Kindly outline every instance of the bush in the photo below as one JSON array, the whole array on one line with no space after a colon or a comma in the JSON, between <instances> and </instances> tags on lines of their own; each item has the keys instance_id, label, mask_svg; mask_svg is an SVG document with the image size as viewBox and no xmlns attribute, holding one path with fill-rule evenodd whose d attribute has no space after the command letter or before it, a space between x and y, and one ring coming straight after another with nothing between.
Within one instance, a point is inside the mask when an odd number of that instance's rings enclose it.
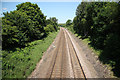
<instances>
[{"instance_id":1,"label":"bush","mask_svg":"<svg viewBox=\"0 0 120 80\"><path fill-rule=\"evenodd\" d=\"M49 32L53 32L57 30L54 29L54 26L50 24L49 24L45 27L44 28L44 29L47 35Z\"/></svg>"}]
</instances>

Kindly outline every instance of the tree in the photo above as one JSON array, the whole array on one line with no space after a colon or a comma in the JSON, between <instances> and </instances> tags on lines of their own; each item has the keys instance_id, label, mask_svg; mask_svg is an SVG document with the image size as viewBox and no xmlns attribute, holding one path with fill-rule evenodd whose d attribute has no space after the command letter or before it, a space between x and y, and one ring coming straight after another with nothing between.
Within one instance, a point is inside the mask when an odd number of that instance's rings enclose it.
<instances>
[{"instance_id":1,"label":"tree","mask_svg":"<svg viewBox=\"0 0 120 80\"><path fill-rule=\"evenodd\" d=\"M35 39L39 39L43 36L40 34L46 33L44 32L44 28L46 25L45 26L46 20L46 16L44 16L44 15L41 11L37 4L33 4L29 2L25 2L27 3L24 3L17 5L17 10L21 12L25 12L29 18L28 21L30 25L31 25L33 29L31 30L33 30L32 33L33 36L31 36L31 40L33 37L33 41Z\"/></svg>"},{"instance_id":2,"label":"tree","mask_svg":"<svg viewBox=\"0 0 120 80\"><path fill-rule=\"evenodd\" d=\"M48 32L52 32L56 31L53 25L49 24L45 27L44 28L47 35L50 33Z\"/></svg>"},{"instance_id":3,"label":"tree","mask_svg":"<svg viewBox=\"0 0 120 80\"><path fill-rule=\"evenodd\" d=\"M37 5L38 4L33 4L29 2L25 2L27 3L24 3L17 5L17 10L12 11L9 13L4 13L5 16L2 19L2 24L3 22L2 28L3 26L2 33L3 31L2 35L3 49L7 48L9 45L9 47L11 46L15 47L16 46L25 46L25 43L38 39L41 39L43 35L44 37L45 32L44 28L46 25L45 26L46 21L46 17L43 14L40 9Z\"/></svg>"},{"instance_id":4,"label":"tree","mask_svg":"<svg viewBox=\"0 0 120 80\"><path fill-rule=\"evenodd\" d=\"M50 20L57 24L58 23L58 19L55 18L57 17L53 17L51 18L50 16Z\"/></svg>"},{"instance_id":5,"label":"tree","mask_svg":"<svg viewBox=\"0 0 120 80\"><path fill-rule=\"evenodd\" d=\"M97 50L101 50L102 51L99 56L100 60L101 60L105 63L112 65L111 67L113 67L114 74L119 77L120 72L119 67L120 69L120 58L117 56L120 56L120 42L119 44L120 38L120 20L120 2L93 2L89 3L85 2L81 2L83 3L79 4L76 10L76 15L73 21L74 28L75 32L82 36L82 40L84 38L89 38L90 42L89 44Z\"/></svg>"},{"instance_id":6,"label":"tree","mask_svg":"<svg viewBox=\"0 0 120 80\"><path fill-rule=\"evenodd\" d=\"M70 19L66 21L66 26L70 26L72 23L72 21Z\"/></svg>"},{"instance_id":7,"label":"tree","mask_svg":"<svg viewBox=\"0 0 120 80\"><path fill-rule=\"evenodd\" d=\"M47 19L46 24L46 25L50 25L49 24L53 25L54 28L57 32L58 26L58 19L55 18L57 17L53 17L51 18L50 16L50 19Z\"/></svg>"}]
</instances>

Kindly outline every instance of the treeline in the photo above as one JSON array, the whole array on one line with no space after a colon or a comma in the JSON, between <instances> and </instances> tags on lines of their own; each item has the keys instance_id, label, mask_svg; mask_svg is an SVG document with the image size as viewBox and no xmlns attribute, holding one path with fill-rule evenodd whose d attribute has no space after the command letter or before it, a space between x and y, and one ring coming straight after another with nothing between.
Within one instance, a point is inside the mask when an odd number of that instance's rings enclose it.
<instances>
[{"instance_id":1,"label":"treeline","mask_svg":"<svg viewBox=\"0 0 120 80\"><path fill-rule=\"evenodd\" d=\"M63 27L73 32L74 34L73 24L72 20L69 19L65 22L67 23L62 23L58 24L59 27Z\"/></svg>"},{"instance_id":2,"label":"treeline","mask_svg":"<svg viewBox=\"0 0 120 80\"><path fill-rule=\"evenodd\" d=\"M74 33L75 33L74 29L73 28L73 21L69 19L66 21L66 25L65 26L66 28Z\"/></svg>"},{"instance_id":3,"label":"treeline","mask_svg":"<svg viewBox=\"0 0 120 80\"><path fill-rule=\"evenodd\" d=\"M14 47L23 47L27 44L26 43L36 40L46 37L49 33L50 32L57 31L58 28L57 23L58 20L54 17L51 18L46 20L46 16L44 16L44 15L40 9L37 4L33 4L29 2L25 2L27 3L22 3L16 6L17 8L16 10L12 11L9 12L11 13L4 13L4 17L2 17L2 47L3 49L7 49L11 47L13 48Z\"/></svg>"},{"instance_id":4,"label":"treeline","mask_svg":"<svg viewBox=\"0 0 120 80\"><path fill-rule=\"evenodd\" d=\"M76 33L80 35L83 38L81 39L89 38L90 42L89 44L97 50L101 50L102 51L100 55L99 56L100 60L104 62L102 63L109 64L110 64L115 75L116 76L120 77L120 2L83 2L77 7L76 12L76 16L73 21L73 27Z\"/></svg>"}]
</instances>

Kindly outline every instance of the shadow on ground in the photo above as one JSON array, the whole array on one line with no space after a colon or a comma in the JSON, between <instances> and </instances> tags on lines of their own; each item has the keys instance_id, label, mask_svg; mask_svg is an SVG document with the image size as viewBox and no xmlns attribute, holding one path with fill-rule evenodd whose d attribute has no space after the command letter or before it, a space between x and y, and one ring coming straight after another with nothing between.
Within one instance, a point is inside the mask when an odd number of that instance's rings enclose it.
<instances>
[{"instance_id":1,"label":"shadow on ground","mask_svg":"<svg viewBox=\"0 0 120 80\"><path fill-rule=\"evenodd\" d=\"M94 38L96 39L91 39L89 43L87 44L89 45L95 49L97 51L101 50L99 51L101 51L99 56L99 60L104 64L106 64L110 65L111 69L113 72L114 76L118 77L119 79L120 77L120 41L119 43L120 39L119 35L111 35L113 36L109 36L111 37L107 39L105 43L104 41L106 40L102 39L98 39ZM84 38L80 38L83 40L84 40Z\"/></svg>"},{"instance_id":2,"label":"shadow on ground","mask_svg":"<svg viewBox=\"0 0 120 80\"><path fill-rule=\"evenodd\" d=\"M100 61L104 62L102 63L105 64L109 64L111 67L114 74L114 76L119 77L120 77L120 41L119 43L120 39L117 35L115 35L109 39L106 44L103 50L102 51L102 52L99 57Z\"/></svg>"}]
</instances>

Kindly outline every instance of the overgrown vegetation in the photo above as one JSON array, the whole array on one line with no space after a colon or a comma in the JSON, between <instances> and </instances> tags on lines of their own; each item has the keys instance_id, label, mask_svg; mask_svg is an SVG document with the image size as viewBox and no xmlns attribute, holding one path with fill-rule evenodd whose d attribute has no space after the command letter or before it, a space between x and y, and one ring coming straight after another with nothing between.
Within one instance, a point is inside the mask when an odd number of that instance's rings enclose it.
<instances>
[{"instance_id":1,"label":"overgrown vegetation","mask_svg":"<svg viewBox=\"0 0 120 80\"><path fill-rule=\"evenodd\" d=\"M66 24L64 23L59 23L58 25L58 29L60 29L60 27L65 27Z\"/></svg>"},{"instance_id":2,"label":"overgrown vegetation","mask_svg":"<svg viewBox=\"0 0 120 80\"><path fill-rule=\"evenodd\" d=\"M53 41L56 36L58 32L53 32L51 33L45 38L41 40L37 40L29 43L25 48L16 48L13 52L13 50L8 51L4 51L2 52L3 54L2 53L3 58L2 61L3 59L2 65L3 63L2 68L3 68L2 71L2 77L5 78L25 78L30 75L31 72L35 69L36 65L36 64L41 58L43 54L47 49Z\"/></svg>"},{"instance_id":3,"label":"overgrown vegetation","mask_svg":"<svg viewBox=\"0 0 120 80\"><path fill-rule=\"evenodd\" d=\"M114 76L120 77L120 41L120 22L120 2L82 2L77 8L76 12L76 16L73 21L73 26L75 33L77 33L79 37L80 35L82 39L88 39L90 41L89 44L91 46L96 50L102 52L99 55L99 59L105 64L107 64L111 66L113 73L114 71Z\"/></svg>"},{"instance_id":4,"label":"overgrown vegetation","mask_svg":"<svg viewBox=\"0 0 120 80\"><path fill-rule=\"evenodd\" d=\"M73 28L73 24L72 20L68 19L66 22L66 27L65 25L66 28L74 33L75 33L74 29Z\"/></svg>"},{"instance_id":5,"label":"overgrown vegetation","mask_svg":"<svg viewBox=\"0 0 120 80\"><path fill-rule=\"evenodd\" d=\"M29 2L24 2L26 3L22 3L16 6L17 8L16 10L12 11L9 13L4 13L4 17L2 17L2 77L5 78L24 78L28 76L33 70L35 68L36 64L40 59L42 57L43 53L48 47L50 45L57 34L58 29L58 25L57 21L58 21L55 17L49 18L51 19L46 20L46 18L40 9L37 4L33 4Z\"/></svg>"},{"instance_id":6,"label":"overgrown vegetation","mask_svg":"<svg viewBox=\"0 0 120 80\"><path fill-rule=\"evenodd\" d=\"M50 16L50 19L47 19L46 24L47 26L44 28L47 35L49 32L53 32L58 30L58 26L57 22L58 20L54 17L51 18Z\"/></svg>"},{"instance_id":7,"label":"overgrown vegetation","mask_svg":"<svg viewBox=\"0 0 120 80\"><path fill-rule=\"evenodd\" d=\"M65 23L61 23L59 24L58 25L58 26L63 27L65 27L66 24Z\"/></svg>"},{"instance_id":8,"label":"overgrown vegetation","mask_svg":"<svg viewBox=\"0 0 120 80\"><path fill-rule=\"evenodd\" d=\"M36 40L43 38L46 36L47 36L48 31L47 29L47 33L44 28L47 26L45 25L51 24L47 22L46 18L40 9L37 4L33 4L29 2L25 2L27 3L23 3L16 6L17 8L17 10L12 11L9 13L4 13L5 16L2 19L2 25L3 23L2 28L3 26L2 31L2 39L3 37L2 43L3 43L2 47L3 49L7 49L11 47L13 48L14 47L24 47L26 43ZM50 20L52 23L50 27L54 26L55 31L57 31L57 19L54 17L51 19ZM53 30L54 29L50 28L51 29Z\"/></svg>"},{"instance_id":9,"label":"overgrown vegetation","mask_svg":"<svg viewBox=\"0 0 120 80\"><path fill-rule=\"evenodd\" d=\"M57 24L59 25L57 26L63 27L73 32L74 33L75 32L73 28L73 24L72 20L68 19L66 22L66 23Z\"/></svg>"}]
</instances>

